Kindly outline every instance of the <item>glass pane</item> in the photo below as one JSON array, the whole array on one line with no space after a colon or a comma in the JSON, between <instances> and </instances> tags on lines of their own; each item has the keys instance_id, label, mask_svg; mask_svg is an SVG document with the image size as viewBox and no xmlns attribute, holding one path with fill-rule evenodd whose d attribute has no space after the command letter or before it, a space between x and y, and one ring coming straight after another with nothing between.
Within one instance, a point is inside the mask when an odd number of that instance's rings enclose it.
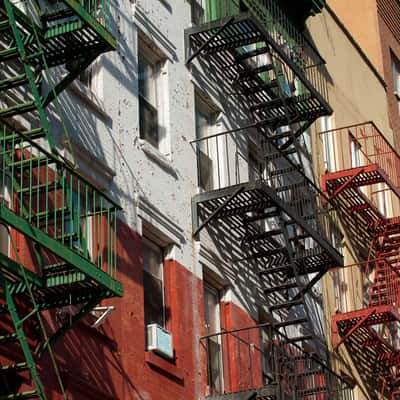
<instances>
[{"instance_id":1,"label":"glass pane","mask_svg":"<svg viewBox=\"0 0 400 400\"><path fill-rule=\"evenodd\" d=\"M139 110L140 118L139 122L140 130L140 138L144 139L153 145L153 146L158 147L159 142L158 133L158 115L157 111L146 99L139 95Z\"/></svg>"},{"instance_id":2,"label":"glass pane","mask_svg":"<svg viewBox=\"0 0 400 400\"><path fill-rule=\"evenodd\" d=\"M161 279L157 279L148 272L144 272L144 303L145 325L156 323L161 326L164 326L164 317L163 294L163 283Z\"/></svg>"},{"instance_id":3,"label":"glass pane","mask_svg":"<svg viewBox=\"0 0 400 400\"><path fill-rule=\"evenodd\" d=\"M209 334L216 333L220 331L219 308L219 304L218 293L213 291L206 287L204 292L205 310L205 315L206 333Z\"/></svg>"},{"instance_id":4,"label":"glass pane","mask_svg":"<svg viewBox=\"0 0 400 400\"><path fill-rule=\"evenodd\" d=\"M156 69L157 71L156 65L152 64L148 61L142 56L138 56L140 57L139 62L139 94L147 100L152 106L156 108L157 104L156 81L157 76L156 75Z\"/></svg>"},{"instance_id":5,"label":"glass pane","mask_svg":"<svg viewBox=\"0 0 400 400\"><path fill-rule=\"evenodd\" d=\"M162 281L163 277L162 271L163 263L162 249L155 245L151 244L144 240L143 247L143 266L144 270L150 274L155 278Z\"/></svg>"}]
</instances>

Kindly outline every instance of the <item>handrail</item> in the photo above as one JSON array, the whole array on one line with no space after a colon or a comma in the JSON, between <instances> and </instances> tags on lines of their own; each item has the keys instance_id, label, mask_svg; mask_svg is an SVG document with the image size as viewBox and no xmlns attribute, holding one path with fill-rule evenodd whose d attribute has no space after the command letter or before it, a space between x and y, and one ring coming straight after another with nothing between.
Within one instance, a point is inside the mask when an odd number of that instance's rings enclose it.
<instances>
[{"instance_id":1,"label":"handrail","mask_svg":"<svg viewBox=\"0 0 400 400\"><path fill-rule=\"evenodd\" d=\"M30 143L34 147L53 161L58 164L61 164L63 168L67 170L73 175L80 179L86 184L94 190L98 192L110 203L118 210L122 210L121 206L101 189L99 188L80 173L73 168L67 163L59 158L54 154L50 152L44 148L35 141L22 133L16 130L5 120L1 119L1 123L11 129L11 134L15 134L20 137L25 141ZM2 140L1 135L0 140Z\"/></svg>"}]
</instances>

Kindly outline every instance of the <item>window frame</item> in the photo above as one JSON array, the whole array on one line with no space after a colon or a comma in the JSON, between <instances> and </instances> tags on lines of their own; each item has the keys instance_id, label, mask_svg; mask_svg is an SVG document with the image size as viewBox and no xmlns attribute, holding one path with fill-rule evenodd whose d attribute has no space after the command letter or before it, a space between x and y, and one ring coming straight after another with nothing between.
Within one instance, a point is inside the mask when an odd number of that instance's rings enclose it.
<instances>
[{"instance_id":1,"label":"window frame","mask_svg":"<svg viewBox=\"0 0 400 400\"><path fill-rule=\"evenodd\" d=\"M391 61L392 73L393 83L394 95L397 101L399 116L400 114L400 60L395 56L393 52L391 52Z\"/></svg>"},{"instance_id":2,"label":"window frame","mask_svg":"<svg viewBox=\"0 0 400 400\"><path fill-rule=\"evenodd\" d=\"M143 278L144 302L144 323L145 327L150 324L156 323L163 328L166 329L166 300L165 291L165 249L160 245L152 240L148 236L143 236L142 241L143 251L142 249ZM159 252L160 258L160 262L159 266L161 270L161 288L162 310L162 325L157 321L149 321L146 317L146 297L145 293L147 292L145 286L145 274L151 275L153 279L157 279L150 271L146 270L144 258L144 246L146 246L153 251Z\"/></svg>"},{"instance_id":3,"label":"window frame","mask_svg":"<svg viewBox=\"0 0 400 400\"><path fill-rule=\"evenodd\" d=\"M209 140L197 142L196 149L198 166L198 187L203 190L208 191L215 188L215 183L219 181L218 174L220 174L220 180L223 176L222 171L215 170L215 158L224 156L221 154L216 155L215 144L220 138L214 138L210 145ZM211 100L207 98L197 89L195 89L194 114L195 112L195 134L196 140L207 138L215 133L215 128L219 113L218 107L211 103ZM207 130L205 135L201 135L199 130L198 117L200 114L207 122ZM204 177L202 177L202 172L207 164L207 172L208 178L204 183ZM207 150L205 152L203 142Z\"/></svg>"},{"instance_id":4,"label":"window frame","mask_svg":"<svg viewBox=\"0 0 400 400\"><path fill-rule=\"evenodd\" d=\"M164 78L167 58L157 47L156 44L140 32L138 35L138 94L139 116L139 139L149 144L163 155L167 155L170 153L167 128L165 127L168 98L166 96L166 83ZM153 79L154 100L141 93L141 81L145 81L141 77L140 67L144 64L152 68L151 79ZM145 109L154 115L156 119L151 121L150 126L155 124L153 135L156 139L149 134L143 131L143 111Z\"/></svg>"}]
</instances>

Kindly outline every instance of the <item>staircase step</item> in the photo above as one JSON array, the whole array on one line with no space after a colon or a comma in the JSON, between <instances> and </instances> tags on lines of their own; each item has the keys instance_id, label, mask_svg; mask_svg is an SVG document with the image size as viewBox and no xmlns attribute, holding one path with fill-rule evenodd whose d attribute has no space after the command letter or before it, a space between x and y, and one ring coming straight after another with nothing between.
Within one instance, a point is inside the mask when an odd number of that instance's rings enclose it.
<instances>
[{"instance_id":1,"label":"staircase step","mask_svg":"<svg viewBox=\"0 0 400 400\"><path fill-rule=\"evenodd\" d=\"M303 304L303 300L301 299L297 299L299 300L290 301L278 304L273 305L269 307L269 310L272 311L283 309L291 308L291 307Z\"/></svg>"},{"instance_id":2,"label":"staircase step","mask_svg":"<svg viewBox=\"0 0 400 400\"><path fill-rule=\"evenodd\" d=\"M248 223L255 222L260 220L264 220L272 218L277 217L281 214L280 213L279 211L271 211L269 212L261 213L250 217L244 218L244 223Z\"/></svg>"},{"instance_id":3,"label":"staircase step","mask_svg":"<svg viewBox=\"0 0 400 400\"><path fill-rule=\"evenodd\" d=\"M12 333L8 334L0 335L0 344L6 343L10 343L13 342L18 341L18 335L15 333Z\"/></svg>"},{"instance_id":4,"label":"staircase step","mask_svg":"<svg viewBox=\"0 0 400 400\"><path fill-rule=\"evenodd\" d=\"M0 62L7 61L15 59L19 57L19 53L17 48L16 47L12 47L12 48L0 51Z\"/></svg>"},{"instance_id":5,"label":"staircase step","mask_svg":"<svg viewBox=\"0 0 400 400\"><path fill-rule=\"evenodd\" d=\"M301 336L287 339L285 342L290 343L294 343L306 341L314 339L312 335L303 335L305 336Z\"/></svg>"},{"instance_id":6,"label":"staircase step","mask_svg":"<svg viewBox=\"0 0 400 400\"><path fill-rule=\"evenodd\" d=\"M274 68L272 64L266 64L268 65L261 66L254 68L246 70L247 71L240 72L238 77L235 82L240 82L256 76L257 75L261 73L270 71Z\"/></svg>"},{"instance_id":7,"label":"staircase step","mask_svg":"<svg viewBox=\"0 0 400 400\"><path fill-rule=\"evenodd\" d=\"M265 46L247 52L239 55L235 55L235 60L238 61L243 61L249 58L264 54L271 52L270 51L269 47Z\"/></svg>"},{"instance_id":8,"label":"staircase step","mask_svg":"<svg viewBox=\"0 0 400 400\"><path fill-rule=\"evenodd\" d=\"M59 263L47 265L42 268L43 272L43 273L56 272L64 272L67 270L72 270L72 267L68 264L64 262L61 262Z\"/></svg>"},{"instance_id":9,"label":"staircase step","mask_svg":"<svg viewBox=\"0 0 400 400\"><path fill-rule=\"evenodd\" d=\"M253 241L266 239L274 236L282 234L282 230L280 229L275 229L263 232L262 232L252 235L245 236L243 239L243 242L247 243L251 243Z\"/></svg>"},{"instance_id":10,"label":"staircase step","mask_svg":"<svg viewBox=\"0 0 400 400\"><path fill-rule=\"evenodd\" d=\"M299 168L292 166L291 167L281 168L268 172L271 177L282 175L285 175L292 172L299 172Z\"/></svg>"},{"instance_id":11,"label":"staircase step","mask_svg":"<svg viewBox=\"0 0 400 400\"><path fill-rule=\"evenodd\" d=\"M278 106L282 106L283 105L283 101L282 99L278 97L267 101L260 102L250 106L250 111L254 112L260 109L270 109L274 108Z\"/></svg>"},{"instance_id":12,"label":"staircase step","mask_svg":"<svg viewBox=\"0 0 400 400\"><path fill-rule=\"evenodd\" d=\"M35 399L40 398L37 391L35 390L31 391L27 391L20 393L4 395L0 395L0 400L18 400Z\"/></svg>"},{"instance_id":13,"label":"staircase step","mask_svg":"<svg viewBox=\"0 0 400 400\"><path fill-rule=\"evenodd\" d=\"M279 82L275 79L274 79L270 81L262 84L258 84L258 85L253 87L245 88L244 92L248 95L255 94L263 91L267 91L278 87L279 86Z\"/></svg>"},{"instance_id":14,"label":"staircase step","mask_svg":"<svg viewBox=\"0 0 400 400\"><path fill-rule=\"evenodd\" d=\"M10 78L5 79L0 81L0 90L8 90L28 83L29 81L26 75L27 74L21 74Z\"/></svg>"},{"instance_id":15,"label":"staircase step","mask_svg":"<svg viewBox=\"0 0 400 400\"><path fill-rule=\"evenodd\" d=\"M31 130L24 131L20 132L29 138L29 139L34 140L45 136L45 132L43 128L36 128ZM14 138L14 143L20 143L20 142L23 138L19 135L15 133L15 134L8 135L4 137L0 137L0 144L4 142L12 142Z\"/></svg>"},{"instance_id":16,"label":"staircase step","mask_svg":"<svg viewBox=\"0 0 400 400\"><path fill-rule=\"evenodd\" d=\"M29 368L27 362L20 362L22 363L18 363L7 365L0 365L0 376L1 374L5 374L23 371L28 369Z\"/></svg>"},{"instance_id":17,"label":"staircase step","mask_svg":"<svg viewBox=\"0 0 400 400\"><path fill-rule=\"evenodd\" d=\"M291 320L284 321L273 324L274 327L277 328L283 328L289 326L298 325L309 322L308 321L308 319L304 317L305 318L299 318Z\"/></svg>"},{"instance_id":18,"label":"staircase step","mask_svg":"<svg viewBox=\"0 0 400 400\"><path fill-rule=\"evenodd\" d=\"M290 289L299 287L297 286L299 285L295 282L291 283L287 283L283 285L279 286L276 286L268 288L264 288L263 291L266 295L281 291Z\"/></svg>"},{"instance_id":19,"label":"staircase step","mask_svg":"<svg viewBox=\"0 0 400 400\"><path fill-rule=\"evenodd\" d=\"M0 32L3 32L9 30L10 28L9 20L7 19L5 20L0 21Z\"/></svg>"},{"instance_id":20,"label":"staircase step","mask_svg":"<svg viewBox=\"0 0 400 400\"><path fill-rule=\"evenodd\" d=\"M279 266L274 266L270 268L268 268L259 272L260 275L268 275L280 273L290 270L291 266L291 264L287 264Z\"/></svg>"},{"instance_id":21,"label":"staircase step","mask_svg":"<svg viewBox=\"0 0 400 400\"><path fill-rule=\"evenodd\" d=\"M74 11L70 8L63 8L52 12L48 12L42 15L41 19L45 22L51 22L70 17L74 15Z\"/></svg>"},{"instance_id":22,"label":"staircase step","mask_svg":"<svg viewBox=\"0 0 400 400\"><path fill-rule=\"evenodd\" d=\"M18 115L35 110L36 106L35 101L30 101L23 103L19 104L9 107L0 109L0 117L12 117Z\"/></svg>"}]
</instances>

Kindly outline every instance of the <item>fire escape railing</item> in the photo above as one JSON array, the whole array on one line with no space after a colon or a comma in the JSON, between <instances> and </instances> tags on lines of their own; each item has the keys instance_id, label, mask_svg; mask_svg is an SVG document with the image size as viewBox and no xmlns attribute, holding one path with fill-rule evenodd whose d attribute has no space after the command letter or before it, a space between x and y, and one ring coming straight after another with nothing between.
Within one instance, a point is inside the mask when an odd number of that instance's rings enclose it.
<instances>
[{"instance_id":1,"label":"fire escape railing","mask_svg":"<svg viewBox=\"0 0 400 400\"><path fill-rule=\"evenodd\" d=\"M384 172L396 188L400 188L400 176L398 172L400 169L400 157L396 151L372 121L364 123L327 131L321 133L323 140L325 154L330 153L327 163L327 173L333 173L356 168L372 166L376 165Z\"/></svg>"},{"instance_id":2,"label":"fire escape railing","mask_svg":"<svg viewBox=\"0 0 400 400\"><path fill-rule=\"evenodd\" d=\"M116 225L118 211L122 209L114 201L67 164L57 158L32 140L20 133L14 132L14 138L6 144L7 131L5 128L0 138L0 205L10 210L16 216L22 218L32 226L38 229L50 238L56 240L63 245L105 272L113 280L117 279L117 270L116 266L117 256L117 234ZM15 179L16 174L19 178Z\"/></svg>"},{"instance_id":3,"label":"fire escape railing","mask_svg":"<svg viewBox=\"0 0 400 400\"><path fill-rule=\"evenodd\" d=\"M200 339L200 346L207 356L207 367L208 383L206 397L218 396L238 392L253 391L268 398L287 398L291 396L296 399L321 398L328 396L340 399L351 399L352 387L341 377L332 371L323 363L313 355L305 352L302 348L293 343L288 337L269 324L263 324L256 326L221 332L205 336Z\"/></svg>"},{"instance_id":4,"label":"fire escape railing","mask_svg":"<svg viewBox=\"0 0 400 400\"><path fill-rule=\"evenodd\" d=\"M373 260L332 269L330 273L334 289L335 309L337 313L345 314L375 306L393 306L394 309L398 309L400 305L400 277L396 268L388 264L383 258L382 260ZM379 277L385 286L385 292L383 296L374 289L374 281L377 277L376 272L378 263L383 276Z\"/></svg>"},{"instance_id":5,"label":"fire escape railing","mask_svg":"<svg viewBox=\"0 0 400 400\"><path fill-rule=\"evenodd\" d=\"M276 0L219 0L216 2L212 0L206 0L205 5L205 22L210 22L237 15L244 11L239 5L244 5L246 9L263 27L276 47L292 62L296 69L296 73L300 73L322 97L326 104L328 103L328 89L325 68L325 62L314 46L290 19L281 7Z\"/></svg>"},{"instance_id":6,"label":"fire escape railing","mask_svg":"<svg viewBox=\"0 0 400 400\"><path fill-rule=\"evenodd\" d=\"M224 132L195 140L191 142L196 154L198 177L198 186L207 191L216 191L238 185L254 182L260 182L271 189L271 194L291 210L293 215L297 215L305 221L310 227L316 231L329 243L336 248L336 238L332 234L336 229L337 211L326 195L302 172L295 157L285 156L276 149L274 154L269 150L265 156L260 146L258 152L252 155L248 150L248 144L253 143L249 133L238 132L228 133Z\"/></svg>"}]
</instances>

